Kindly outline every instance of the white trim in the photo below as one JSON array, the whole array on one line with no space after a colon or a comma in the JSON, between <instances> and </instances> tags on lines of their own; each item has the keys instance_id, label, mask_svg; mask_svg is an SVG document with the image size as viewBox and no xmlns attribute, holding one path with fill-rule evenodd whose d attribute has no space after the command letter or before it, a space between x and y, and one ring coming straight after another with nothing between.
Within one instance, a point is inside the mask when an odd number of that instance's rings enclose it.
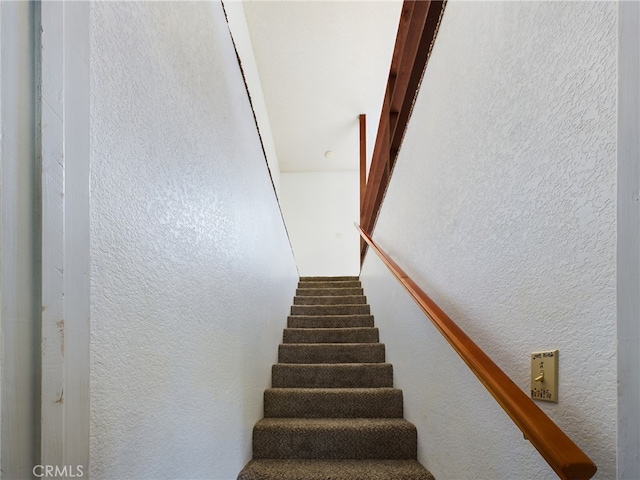
<instances>
[{"instance_id":1,"label":"white trim","mask_svg":"<svg viewBox=\"0 0 640 480\"><path fill-rule=\"evenodd\" d=\"M617 478L628 480L640 478L640 142L640 3L633 1L620 1L619 6L619 32L618 153L618 251L617 268L618 320L617 324L618 346L618 423Z\"/></svg>"},{"instance_id":2,"label":"white trim","mask_svg":"<svg viewBox=\"0 0 640 480\"><path fill-rule=\"evenodd\" d=\"M63 465L63 443L60 437L63 433L64 411L64 335L65 331L64 304L64 262L65 248L64 223L65 193L64 172L63 71L63 22L64 4L60 2L41 2L41 135L42 165L42 337L41 344L42 366L41 407L41 463L45 465Z\"/></svg>"},{"instance_id":3,"label":"white trim","mask_svg":"<svg viewBox=\"0 0 640 480\"><path fill-rule=\"evenodd\" d=\"M33 465L38 459L39 411L39 393L40 283L40 234L38 162L36 135L37 122L36 111L35 59L37 55L35 42L38 6L35 2L0 2L2 27L1 32L1 114L2 141L0 147L1 180L0 191L0 309L2 337L2 395L1 400L2 478L30 478Z\"/></svg>"},{"instance_id":4,"label":"white trim","mask_svg":"<svg viewBox=\"0 0 640 480\"><path fill-rule=\"evenodd\" d=\"M42 218L42 321L41 464L72 468L74 472L88 471L89 451L89 162L89 2L41 2L41 71Z\"/></svg>"},{"instance_id":5,"label":"white trim","mask_svg":"<svg viewBox=\"0 0 640 480\"><path fill-rule=\"evenodd\" d=\"M83 472L89 472L89 433L90 411L89 393L90 373L90 220L90 205L89 201L90 183L90 80L89 76L90 14L90 2L64 2L65 39L64 76L65 99L64 110L65 136L65 265L65 365L65 442L64 465L83 466Z\"/></svg>"}]
</instances>

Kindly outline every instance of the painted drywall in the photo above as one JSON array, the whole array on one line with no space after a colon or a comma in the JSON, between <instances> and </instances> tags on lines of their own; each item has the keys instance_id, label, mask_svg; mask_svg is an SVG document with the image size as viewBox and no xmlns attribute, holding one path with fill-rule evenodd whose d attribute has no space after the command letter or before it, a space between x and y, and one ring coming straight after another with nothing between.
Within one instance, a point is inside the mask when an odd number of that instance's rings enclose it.
<instances>
[{"instance_id":1,"label":"painted drywall","mask_svg":"<svg viewBox=\"0 0 640 480\"><path fill-rule=\"evenodd\" d=\"M540 406L598 465L597 479L616 478L616 184L617 4L604 2L449 2L439 32L375 232L374 238L525 392L529 391L530 352L559 348L559 403ZM395 385L404 389L406 417L418 425L419 458L439 480L468 478L497 479L557 477L372 253L368 253L361 277L395 373Z\"/></svg>"},{"instance_id":2,"label":"painted drywall","mask_svg":"<svg viewBox=\"0 0 640 480\"><path fill-rule=\"evenodd\" d=\"M636 2L619 2L619 36L618 147L618 261L617 274L618 316L617 325L618 347L618 478L622 480L640 479L640 88L640 4Z\"/></svg>"},{"instance_id":3,"label":"painted drywall","mask_svg":"<svg viewBox=\"0 0 640 480\"><path fill-rule=\"evenodd\" d=\"M300 275L357 275L359 271L359 236L353 224L358 221L359 211L358 172L312 172L288 173L282 172L281 177L281 189L280 202L290 237Z\"/></svg>"},{"instance_id":4,"label":"painted drywall","mask_svg":"<svg viewBox=\"0 0 640 480\"><path fill-rule=\"evenodd\" d=\"M272 179L277 194L280 188L280 172L276 148L263 93L250 36L248 29L242 0L226 0L223 4L234 43L239 56L245 80L250 94L252 107L255 115Z\"/></svg>"},{"instance_id":5,"label":"painted drywall","mask_svg":"<svg viewBox=\"0 0 640 480\"><path fill-rule=\"evenodd\" d=\"M91 4L91 441L90 476L98 479L153 478L233 479L251 455L252 424L262 416L262 399L297 282L297 272L222 9L219 2L97 2Z\"/></svg>"},{"instance_id":6,"label":"painted drywall","mask_svg":"<svg viewBox=\"0 0 640 480\"><path fill-rule=\"evenodd\" d=\"M0 427L2 451L1 477L10 479L30 478L32 469L38 458L38 421L40 412L39 391L40 354L39 350L40 336L40 233L39 219L36 123L35 74L34 67L36 2L1 2L0 7L1 32L0 75L1 94L0 209L0 297L2 390Z\"/></svg>"},{"instance_id":7,"label":"painted drywall","mask_svg":"<svg viewBox=\"0 0 640 480\"><path fill-rule=\"evenodd\" d=\"M258 1L246 0L242 2L277 149L281 172L336 171L358 170L359 160L359 114L366 114L369 120L368 151L372 152L391 62L402 5L400 0L368 1L357 0L321 1ZM334 157L326 158L324 154L330 150Z\"/></svg>"}]
</instances>

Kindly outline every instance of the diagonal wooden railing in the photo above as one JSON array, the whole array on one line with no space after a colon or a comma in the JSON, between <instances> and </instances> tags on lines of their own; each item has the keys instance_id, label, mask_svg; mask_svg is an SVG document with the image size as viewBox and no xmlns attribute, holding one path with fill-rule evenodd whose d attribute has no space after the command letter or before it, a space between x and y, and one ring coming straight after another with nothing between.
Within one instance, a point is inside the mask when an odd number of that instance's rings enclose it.
<instances>
[{"instance_id":1,"label":"diagonal wooden railing","mask_svg":"<svg viewBox=\"0 0 640 480\"><path fill-rule=\"evenodd\" d=\"M486 353L466 335L460 327L387 255L360 226L356 225L362 238L381 259L439 331L500 405L513 421L561 479L572 480L585 480L591 478L598 468L591 460L491 359Z\"/></svg>"},{"instance_id":2,"label":"diagonal wooden railing","mask_svg":"<svg viewBox=\"0 0 640 480\"><path fill-rule=\"evenodd\" d=\"M361 208L360 223L367 232L372 232L406 129L411 113L418 88L437 34L439 23L445 8L445 2L441 0L404 0L401 13L377 134L365 187L361 187ZM361 261L366 253L366 243L361 242Z\"/></svg>"}]
</instances>

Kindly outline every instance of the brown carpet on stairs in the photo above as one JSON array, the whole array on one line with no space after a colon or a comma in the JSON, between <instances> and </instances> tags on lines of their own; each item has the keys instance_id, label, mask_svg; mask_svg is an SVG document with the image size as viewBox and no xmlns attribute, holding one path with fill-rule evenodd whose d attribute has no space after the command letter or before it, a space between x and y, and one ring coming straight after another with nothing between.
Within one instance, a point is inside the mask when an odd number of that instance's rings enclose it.
<instances>
[{"instance_id":1,"label":"brown carpet on stairs","mask_svg":"<svg viewBox=\"0 0 640 480\"><path fill-rule=\"evenodd\" d=\"M433 480L433 476L417 461L417 433L414 425L404 420L402 391L393 387L393 366L385 362L385 346L379 343L379 334L357 277L301 277L278 353L278 363L272 367L272 386L264 394L264 418L256 423L253 432L253 458L238 475L239 480Z\"/></svg>"}]
</instances>

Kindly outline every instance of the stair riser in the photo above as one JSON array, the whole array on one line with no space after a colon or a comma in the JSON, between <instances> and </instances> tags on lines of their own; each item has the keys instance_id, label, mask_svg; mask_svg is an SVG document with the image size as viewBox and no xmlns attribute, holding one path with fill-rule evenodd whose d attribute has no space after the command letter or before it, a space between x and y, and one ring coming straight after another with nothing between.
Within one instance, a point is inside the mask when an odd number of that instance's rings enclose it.
<instances>
[{"instance_id":1,"label":"stair riser","mask_svg":"<svg viewBox=\"0 0 640 480\"><path fill-rule=\"evenodd\" d=\"M298 288L357 288L361 288L361 284L360 281L300 281L298 284Z\"/></svg>"},{"instance_id":2,"label":"stair riser","mask_svg":"<svg viewBox=\"0 0 640 480\"><path fill-rule=\"evenodd\" d=\"M317 281L325 282L348 281L359 281L359 277L355 276L338 276L332 277L304 276L299 278L301 282L319 282Z\"/></svg>"},{"instance_id":3,"label":"stair riser","mask_svg":"<svg viewBox=\"0 0 640 480\"><path fill-rule=\"evenodd\" d=\"M292 305L291 310L291 315L342 315L365 314L370 314L370 306L366 304L364 305Z\"/></svg>"},{"instance_id":4,"label":"stair riser","mask_svg":"<svg viewBox=\"0 0 640 480\"><path fill-rule=\"evenodd\" d=\"M333 365L276 364L272 366L272 388L364 388L393 387L393 368L391 364L371 364L361 365L355 364Z\"/></svg>"},{"instance_id":5,"label":"stair riser","mask_svg":"<svg viewBox=\"0 0 640 480\"><path fill-rule=\"evenodd\" d=\"M376 429L353 428L333 429L314 428L302 429L295 428L289 429L278 429L262 428L257 424L253 433L253 450L255 459L268 458L274 459L296 458L309 459L313 458L324 459L415 459L417 454L417 436L415 428L396 428L392 427Z\"/></svg>"},{"instance_id":6,"label":"stair riser","mask_svg":"<svg viewBox=\"0 0 640 480\"><path fill-rule=\"evenodd\" d=\"M286 328L283 334L283 343L301 344L308 343L377 343L379 340L379 333L377 328L318 328L290 329Z\"/></svg>"},{"instance_id":7,"label":"stair riser","mask_svg":"<svg viewBox=\"0 0 640 480\"><path fill-rule=\"evenodd\" d=\"M281 344L279 347L279 355L278 359L280 363L301 364L324 364L347 363L384 363L385 359L385 348L383 344L377 343L373 344L316 344L312 345L306 344Z\"/></svg>"},{"instance_id":8,"label":"stair riser","mask_svg":"<svg viewBox=\"0 0 640 480\"><path fill-rule=\"evenodd\" d=\"M299 288L295 291L297 296L328 296L335 295L339 296L346 295L363 295L363 288L320 288L316 289L308 288Z\"/></svg>"},{"instance_id":9,"label":"stair riser","mask_svg":"<svg viewBox=\"0 0 640 480\"><path fill-rule=\"evenodd\" d=\"M291 459L282 460L262 459L251 461L238 476L237 480L357 480L434 480L433 476L419 463L415 460L331 460L313 459L309 460Z\"/></svg>"},{"instance_id":10,"label":"stair riser","mask_svg":"<svg viewBox=\"0 0 640 480\"><path fill-rule=\"evenodd\" d=\"M320 316L299 316L293 315L288 317L287 324L288 328L352 328L373 327L374 320L372 315L350 315L338 316L334 315Z\"/></svg>"},{"instance_id":11,"label":"stair riser","mask_svg":"<svg viewBox=\"0 0 640 480\"><path fill-rule=\"evenodd\" d=\"M402 391L397 389L378 388L371 389L266 389L264 396L264 417L297 418L403 418L403 398Z\"/></svg>"},{"instance_id":12,"label":"stair riser","mask_svg":"<svg viewBox=\"0 0 640 480\"><path fill-rule=\"evenodd\" d=\"M294 305L362 305L366 304L366 297L362 295L360 296L348 296L298 296L294 297Z\"/></svg>"}]
</instances>

